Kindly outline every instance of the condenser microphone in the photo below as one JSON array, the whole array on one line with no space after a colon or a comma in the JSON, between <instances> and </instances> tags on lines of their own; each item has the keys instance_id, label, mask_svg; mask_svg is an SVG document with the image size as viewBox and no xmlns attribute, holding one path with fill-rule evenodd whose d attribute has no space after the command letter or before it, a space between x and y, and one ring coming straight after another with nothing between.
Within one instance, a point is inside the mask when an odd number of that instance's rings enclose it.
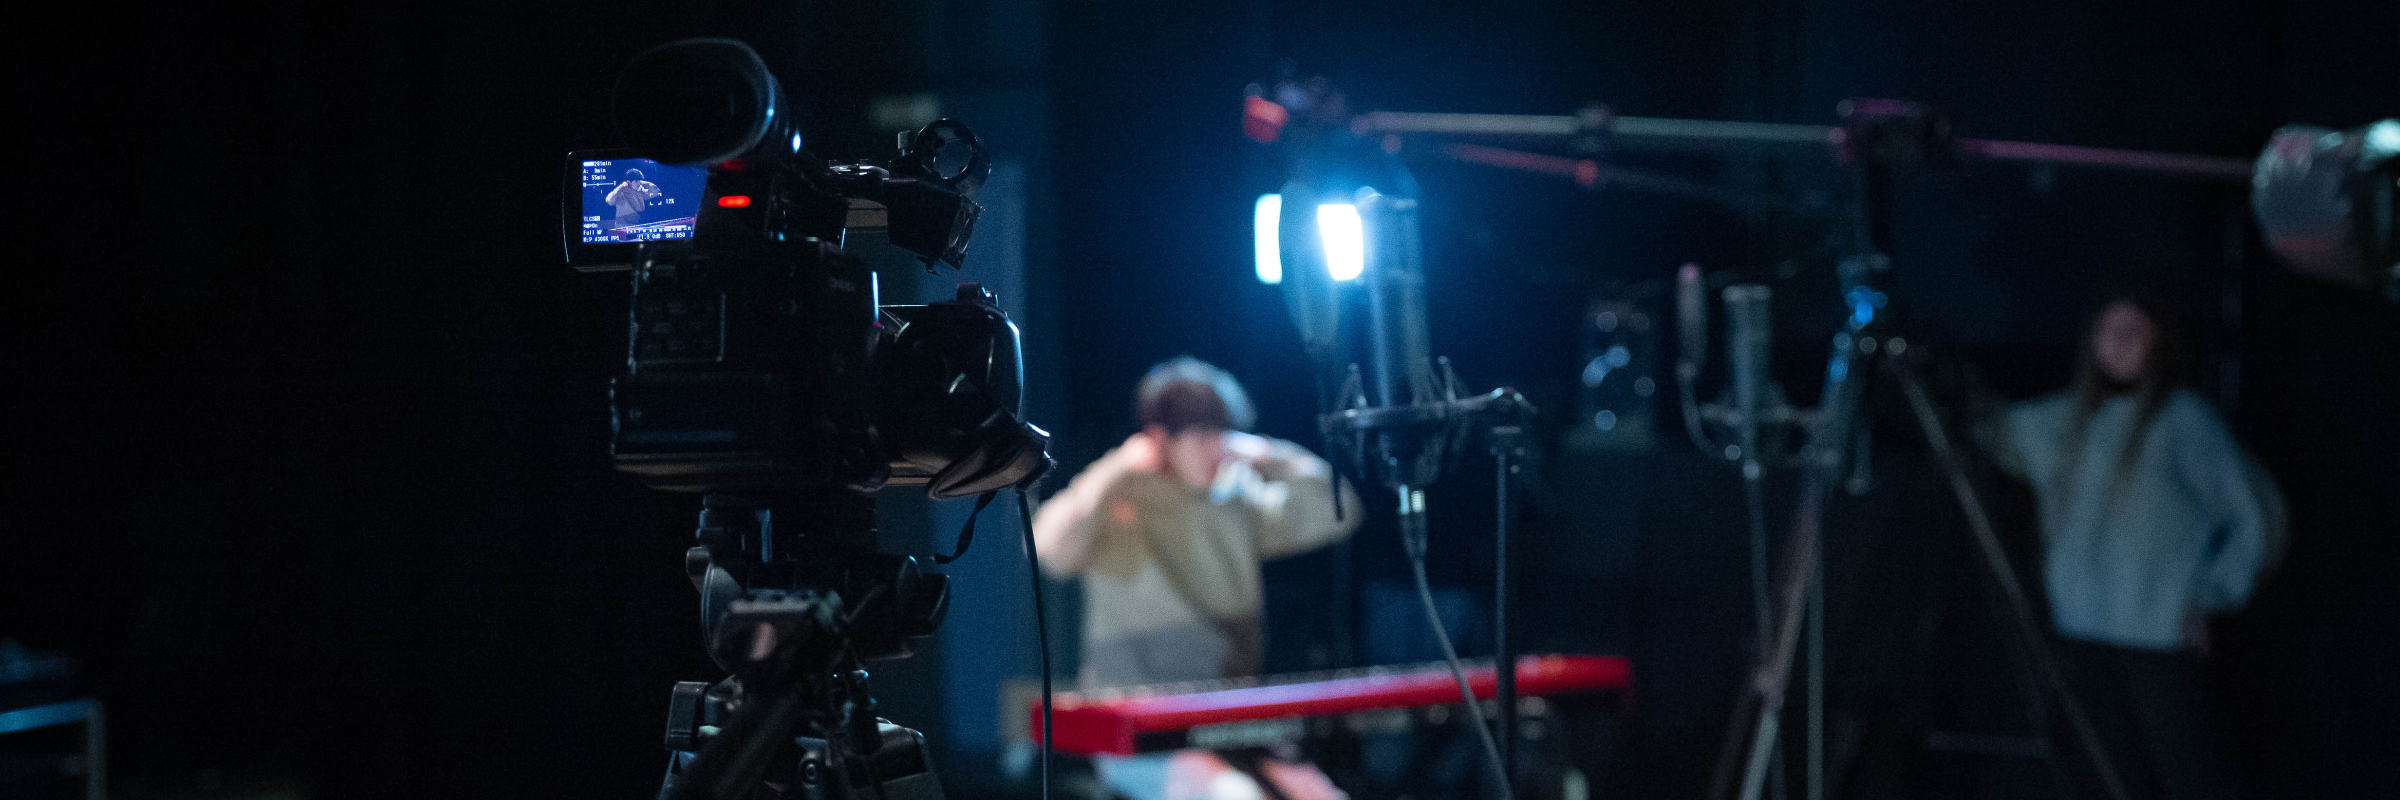
<instances>
[{"instance_id":1,"label":"condenser microphone","mask_svg":"<svg viewBox=\"0 0 2400 800\"><path fill-rule=\"evenodd\" d=\"M1687 380L1696 375L1707 362L1708 342L1708 304L1704 277L1698 264L1685 264L1678 271L1676 304L1679 334L1679 364Z\"/></svg>"},{"instance_id":2,"label":"condenser microphone","mask_svg":"<svg viewBox=\"0 0 2400 800\"><path fill-rule=\"evenodd\" d=\"M1370 396L1381 407L1399 407L1438 399L1434 385L1415 198L1363 192L1356 211L1364 220L1363 258L1367 273Z\"/></svg>"},{"instance_id":3,"label":"condenser microphone","mask_svg":"<svg viewBox=\"0 0 2400 800\"><path fill-rule=\"evenodd\" d=\"M1736 423L1744 460L1758 460L1759 432L1769 405L1769 371L1772 355L1773 337L1770 313L1771 288L1761 284L1740 284L1727 287L1722 293L1728 316L1729 377L1736 415Z\"/></svg>"}]
</instances>

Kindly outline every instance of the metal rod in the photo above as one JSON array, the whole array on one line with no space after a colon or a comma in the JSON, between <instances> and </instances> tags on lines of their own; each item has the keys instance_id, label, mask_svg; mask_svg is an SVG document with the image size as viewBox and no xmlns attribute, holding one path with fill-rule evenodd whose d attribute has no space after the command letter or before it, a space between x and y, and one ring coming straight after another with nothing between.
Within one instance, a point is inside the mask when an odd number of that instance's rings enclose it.
<instances>
[{"instance_id":1,"label":"metal rod","mask_svg":"<svg viewBox=\"0 0 2400 800\"><path fill-rule=\"evenodd\" d=\"M1351 130L1358 135L1419 134L1556 138L1603 135L1614 145L1656 149L1711 150L1739 147L1815 147L1834 155L1846 139L1845 129L1835 126L1616 116L1603 113L1576 115L1530 115L1371 112L1354 118ZM1954 154L1998 161L2100 168L2241 182L2250 181L2253 163L2242 158L2041 143L1959 138L1949 142Z\"/></svg>"},{"instance_id":2,"label":"metal rod","mask_svg":"<svg viewBox=\"0 0 2400 800\"><path fill-rule=\"evenodd\" d=\"M1516 656L1515 642L1509 637L1509 480L1510 462L1506 447L1495 447L1496 475L1496 492L1494 632L1496 673L1495 700L1497 707L1497 743L1503 779L1513 782L1517 717Z\"/></svg>"},{"instance_id":3,"label":"metal rod","mask_svg":"<svg viewBox=\"0 0 2400 800\"><path fill-rule=\"evenodd\" d=\"M1742 210L1780 209L1790 211L1809 211L1805 207L1767 194L1734 190L1651 171L1624 167L1590 159L1581 159L1473 144L1451 143L1439 148L1444 155L1464 162L1566 178L1575 181L1579 187L1595 190L1612 187L1621 187L1714 202Z\"/></svg>"},{"instance_id":4,"label":"metal rod","mask_svg":"<svg viewBox=\"0 0 2400 800\"><path fill-rule=\"evenodd\" d=\"M1353 119L1352 132L1359 135L1410 133L1461 135L1556 137L1605 134L1613 140L1637 141L1649 145L1706 149L1721 145L1778 145L1827 147L1836 143L1837 127L1816 125L1695 120L1587 114L1581 116L1429 113L1411 112L1370 112Z\"/></svg>"},{"instance_id":5,"label":"metal rod","mask_svg":"<svg viewBox=\"0 0 2400 800\"><path fill-rule=\"evenodd\" d=\"M2078 166L2180 175L2244 182L2251 180L2252 163L2247 159L2053 144L1957 138L1952 144L1955 152L2000 161Z\"/></svg>"}]
</instances>

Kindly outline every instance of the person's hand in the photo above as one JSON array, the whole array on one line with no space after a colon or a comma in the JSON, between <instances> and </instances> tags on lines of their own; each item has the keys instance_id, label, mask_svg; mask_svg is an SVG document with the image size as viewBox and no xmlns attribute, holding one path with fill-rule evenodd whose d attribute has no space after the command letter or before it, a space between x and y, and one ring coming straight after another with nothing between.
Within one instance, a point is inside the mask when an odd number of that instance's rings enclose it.
<instances>
[{"instance_id":1,"label":"person's hand","mask_svg":"<svg viewBox=\"0 0 2400 800\"><path fill-rule=\"evenodd\" d=\"M1224 447L1229 457L1242 461L1255 462L1272 457L1272 443L1267 438L1253 434L1236 431L1229 431L1224 434Z\"/></svg>"},{"instance_id":2,"label":"person's hand","mask_svg":"<svg viewBox=\"0 0 2400 800\"><path fill-rule=\"evenodd\" d=\"M1124 470L1133 472L1158 473L1164 469L1163 459L1157 438L1146 431L1133 433L1118 449L1119 464Z\"/></svg>"},{"instance_id":3,"label":"person's hand","mask_svg":"<svg viewBox=\"0 0 2400 800\"><path fill-rule=\"evenodd\" d=\"M1268 480L1282 480L1293 470L1289 459L1278 451L1271 439L1253 434L1241 432L1226 432L1224 446L1228 459L1240 463L1246 463Z\"/></svg>"}]
</instances>

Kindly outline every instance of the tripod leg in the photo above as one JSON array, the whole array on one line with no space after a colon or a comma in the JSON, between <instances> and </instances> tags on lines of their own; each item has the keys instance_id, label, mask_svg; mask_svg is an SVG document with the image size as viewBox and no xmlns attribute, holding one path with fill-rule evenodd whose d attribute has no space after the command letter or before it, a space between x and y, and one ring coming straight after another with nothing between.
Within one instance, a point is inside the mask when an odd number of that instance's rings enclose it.
<instances>
[{"instance_id":1,"label":"tripod leg","mask_svg":"<svg viewBox=\"0 0 2400 800\"><path fill-rule=\"evenodd\" d=\"M1776 635L1768 569L1768 546L1763 493L1764 468L1753 458L1745 461L1742 468L1750 548L1751 586L1756 637L1755 652L1762 659L1773 649ZM1782 748L1776 747L1770 751L1770 763L1765 767L1775 779L1769 784L1771 800L1785 800L1786 794Z\"/></svg>"},{"instance_id":2,"label":"tripod leg","mask_svg":"<svg viewBox=\"0 0 2400 800\"><path fill-rule=\"evenodd\" d=\"M1886 359L1901 384L1914 415L1962 507L1985 566L2004 596L2004 609L2027 666L2041 685L2049 690L2111 800L2128 800L2129 794L2094 725L2057 666L2034 619L2029 600L2010 563L1990 519L1914 367L1902 358ZM2071 796L2071 790L2062 786L2062 796Z\"/></svg>"},{"instance_id":3,"label":"tripod leg","mask_svg":"<svg viewBox=\"0 0 2400 800\"><path fill-rule=\"evenodd\" d=\"M1757 800L1764 785L1779 736L1781 716L1792 667L1800 643L1807 595L1818 574L1817 566L1823 498L1828 488L1824 480L1812 477L1796 511L1791 548L1781 589L1782 610L1773 650L1763 654L1758 670L1752 676L1748 694L1728 731L1708 796L1717 800ZM1733 782L1737 765L1740 769L1738 784Z\"/></svg>"},{"instance_id":4,"label":"tripod leg","mask_svg":"<svg viewBox=\"0 0 2400 800\"><path fill-rule=\"evenodd\" d=\"M1825 594L1824 566L1821 556L1816 563L1816 575L1812 583L1809 601L1809 641L1807 714L1807 735L1805 772L1806 800L1824 800L1824 774Z\"/></svg>"}]
</instances>

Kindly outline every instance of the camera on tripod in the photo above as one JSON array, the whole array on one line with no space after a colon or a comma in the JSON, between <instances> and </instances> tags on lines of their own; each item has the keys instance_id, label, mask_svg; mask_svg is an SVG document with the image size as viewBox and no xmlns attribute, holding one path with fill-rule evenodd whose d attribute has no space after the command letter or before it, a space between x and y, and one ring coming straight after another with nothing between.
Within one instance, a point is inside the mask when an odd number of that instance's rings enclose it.
<instances>
[{"instance_id":1,"label":"camera on tripod","mask_svg":"<svg viewBox=\"0 0 2400 800\"><path fill-rule=\"evenodd\" d=\"M850 232L875 227L927 265L961 266L979 207L971 200L989 169L989 156L966 125L942 119L913 134L890 163L832 163L809 153L777 81L750 47L729 39L692 39L662 45L635 57L618 79L612 101L627 150L569 154L567 259L580 270L631 272L627 371L611 382L612 453L618 467L654 489L704 493L698 540L684 566L698 591L709 653L732 676L718 683L679 683L673 695L666 740L674 756L660 797L940 797L919 734L876 718L862 662L903 656L939 626L948 602L948 581L909 556L876 552L872 492L887 486L922 486L936 499L983 495L1030 484L1048 470L1047 434L1019 415L1023 384L1018 331L979 284L961 283L954 300L918 306L881 306L875 271L843 248Z\"/></svg>"}]
</instances>

